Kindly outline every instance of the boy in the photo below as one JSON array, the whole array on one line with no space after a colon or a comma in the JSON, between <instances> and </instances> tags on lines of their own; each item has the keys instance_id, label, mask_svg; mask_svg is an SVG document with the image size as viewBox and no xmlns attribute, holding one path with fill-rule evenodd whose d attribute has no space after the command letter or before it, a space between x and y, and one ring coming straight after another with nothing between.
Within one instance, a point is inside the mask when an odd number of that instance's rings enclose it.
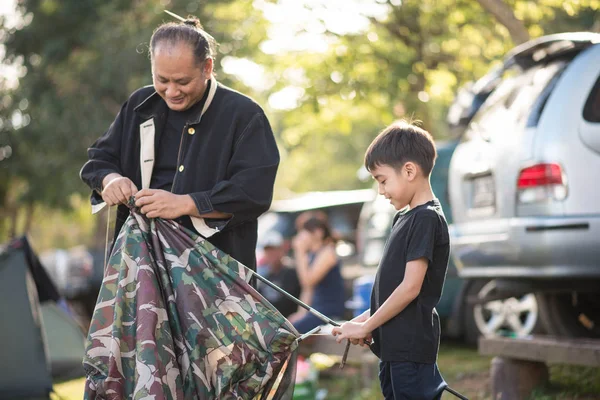
<instances>
[{"instance_id":1,"label":"boy","mask_svg":"<svg viewBox=\"0 0 600 400\"><path fill-rule=\"evenodd\" d=\"M365 157L365 165L378 184L379 193L385 196L399 212L395 216L392 230L385 246L378 269L371 296L371 309L354 319L333 330L338 342L348 338L352 343L363 345L365 339L374 340L371 349L380 359L380 384L385 399L439 399L446 385L436 365L440 333L439 317L435 309L441 295L449 257L449 236L447 224L441 207L430 186L429 177L436 158L435 145L430 134L417 126L404 122L397 122L382 131L368 148Z\"/></svg>"}]
</instances>

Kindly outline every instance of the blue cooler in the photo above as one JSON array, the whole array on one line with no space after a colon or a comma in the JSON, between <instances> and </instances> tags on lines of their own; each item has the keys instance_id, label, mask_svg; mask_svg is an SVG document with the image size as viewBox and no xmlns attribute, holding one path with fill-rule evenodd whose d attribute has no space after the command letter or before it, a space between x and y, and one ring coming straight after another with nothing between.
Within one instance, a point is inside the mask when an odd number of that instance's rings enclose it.
<instances>
[{"instance_id":1,"label":"blue cooler","mask_svg":"<svg viewBox=\"0 0 600 400\"><path fill-rule=\"evenodd\" d=\"M351 301L346 304L347 308L355 310L353 312L354 317L358 316L368 309L370 308L370 301L371 293L373 285L375 279L375 275L368 275L355 279L353 283L353 297Z\"/></svg>"}]
</instances>

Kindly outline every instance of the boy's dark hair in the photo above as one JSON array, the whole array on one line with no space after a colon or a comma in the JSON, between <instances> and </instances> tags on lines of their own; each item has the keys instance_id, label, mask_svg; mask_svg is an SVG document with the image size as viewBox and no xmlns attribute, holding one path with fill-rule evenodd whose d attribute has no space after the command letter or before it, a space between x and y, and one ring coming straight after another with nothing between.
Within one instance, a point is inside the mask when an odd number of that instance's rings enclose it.
<instances>
[{"instance_id":1,"label":"boy's dark hair","mask_svg":"<svg viewBox=\"0 0 600 400\"><path fill-rule=\"evenodd\" d=\"M429 132L411 123L404 121L397 121L386 128L375 138L368 148L365 155L365 167L370 171L379 166L384 165L388 165L396 169L402 167L405 163L410 161L415 163L419 166L426 177L429 176L433 168L437 154L435 144L432 137Z\"/></svg>"}]
</instances>

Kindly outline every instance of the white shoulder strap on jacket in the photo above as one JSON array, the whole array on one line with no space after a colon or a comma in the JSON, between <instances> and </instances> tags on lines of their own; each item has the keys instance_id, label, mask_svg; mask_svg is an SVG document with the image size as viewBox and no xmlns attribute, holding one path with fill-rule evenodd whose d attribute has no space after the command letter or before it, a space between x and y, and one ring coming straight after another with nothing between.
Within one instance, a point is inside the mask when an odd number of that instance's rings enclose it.
<instances>
[{"instance_id":1,"label":"white shoulder strap on jacket","mask_svg":"<svg viewBox=\"0 0 600 400\"><path fill-rule=\"evenodd\" d=\"M201 234L205 238L213 235L218 232L218 229L214 229L209 227L203 218L194 217L190 216L193 225L197 232ZM217 82L214 76L211 76L211 83L208 95L205 104L201 113L202 117L212 102L214 96L217 89Z\"/></svg>"},{"instance_id":2,"label":"white shoulder strap on jacket","mask_svg":"<svg viewBox=\"0 0 600 400\"><path fill-rule=\"evenodd\" d=\"M189 216L192 221L192 224L198 233L205 237L209 237L213 235L219 231L218 229L214 229L208 226L204 220L204 218L193 217ZM210 89L206 98L206 102L199 117L202 117L212 102L214 97L217 90L217 81L214 76L210 76Z\"/></svg>"},{"instance_id":3,"label":"white shoulder strap on jacket","mask_svg":"<svg viewBox=\"0 0 600 400\"><path fill-rule=\"evenodd\" d=\"M155 128L154 121L152 118L140 124L140 163L142 183L142 188L149 188L154 164L154 148ZM96 214L106 206L106 202L103 202L96 205L92 205L92 214Z\"/></svg>"},{"instance_id":4,"label":"white shoulder strap on jacket","mask_svg":"<svg viewBox=\"0 0 600 400\"><path fill-rule=\"evenodd\" d=\"M150 185L155 158L155 149L154 147L155 131L154 119L152 118L140 124L140 164L142 185L141 189L146 189L150 187Z\"/></svg>"}]
</instances>

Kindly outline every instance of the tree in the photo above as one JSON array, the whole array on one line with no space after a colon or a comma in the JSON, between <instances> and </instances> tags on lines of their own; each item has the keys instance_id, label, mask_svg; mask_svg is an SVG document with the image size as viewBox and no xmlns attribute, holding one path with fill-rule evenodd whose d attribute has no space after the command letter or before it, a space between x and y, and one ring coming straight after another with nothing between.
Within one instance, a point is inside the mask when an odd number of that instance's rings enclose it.
<instances>
[{"instance_id":1,"label":"tree","mask_svg":"<svg viewBox=\"0 0 600 400\"><path fill-rule=\"evenodd\" d=\"M416 117L438 139L447 138L446 115L447 109L459 87L482 76L515 45L531 37L568 30L588 30L598 19L600 2L546 0L535 2L516 0L489 0L478 3L466 0L355 0L357 9L371 9L367 5L379 4L388 8L383 16L363 15L371 21L366 28L343 34L328 29L327 21L319 18L323 7L335 7L326 3L315 7L315 17L329 46L326 52L289 52L279 55L272 69L278 83L274 90L289 90L290 86L299 94L297 106L280 112L281 141L286 151L279 175L279 184L294 191L339 189L365 186L355 177L366 147L379 130L396 119Z\"/></svg>"},{"instance_id":2,"label":"tree","mask_svg":"<svg viewBox=\"0 0 600 400\"><path fill-rule=\"evenodd\" d=\"M498 22L506 27L509 32L513 42L516 44L520 44L526 42L530 37L529 33L523 22L515 16L512 8L502 0L478 0L482 7L488 12L495 17Z\"/></svg>"},{"instance_id":3,"label":"tree","mask_svg":"<svg viewBox=\"0 0 600 400\"><path fill-rule=\"evenodd\" d=\"M205 28L220 42L218 62L222 56L251 57L259 52L258 44L266 38L266 25L262 16L253 6L251 0L207 1L175 0L143 0L132 2L127 0L21 0L17 3L18 11L25 22L21 28L14 28L2 23L0 31L6 48L6 61L20 63L27 72L20 80L18 89L9 94L12 100L9 108L1 110L4 115L19 114L22 122L19 126L8 127L13 155L1 165L9 177L0 185L0 211L13 214L35 204L61 208L69 207L71 193L85 193L89 190L79 181L78 172L87 158L86 148L109 127L120 107L132 91L143 85L152 84L148 54L148 43L153 29L162 22L174 20L162 11L165 7L180 15L194 14L199 17ZM221 71L217 63L220 81L246 92L250 91L233 77ZM17 194L11 201L7 196L8 189Z\"/></svg>"},{"instance_id":4,"label":"tree","mask_svg":"<svg viewBox=\"0 0 600 400\"><path fill-rule=\"evenodd\" d=\"M306 29L319 31L328 45L327 51L291 51L274 56L261 51L269 25L257 5L277 2L273 0L97 0L17 0L23 26L12 27L0 20L0 41L6 45L6 61L21 64L24 72L16 89L0 85L0 148L10 146L11 156L0 161L0 238L8 231L17 234L16 221L27 227L27 218L19 217L20 212L31 219L33 207L40 204L58 208L71 207L73 193L88 193L76 174L86 159L85 149L109 126L123 101L137 87L151 83L147 47L151 32L161 22L171 19L162 12L164 7L180 15L196 14L220 43L218 62L230 57L250 59L267 68L269 91L255 91L217 67L219 81L256 97L262 105L268 102L281 111L269 112L283 156L276 187L279 197L291 191L341 189L366 186L355 178L367 145L379 130L397 118L417 117L438 138L446 138L445 113L458 87L485 74L512 46L526 38L562 31L598 29L600 0L542 0L535 2L523 0L347 0L342 8L355 1L367 22L366 27L343 32L333 29L318 12ZM297 104L283 107L282 93L294 93ZM386 8L381 15L364 14L370 4ZM305 2L312 7L335 7L335 2Z\"/></svg>"}]
</instances>

